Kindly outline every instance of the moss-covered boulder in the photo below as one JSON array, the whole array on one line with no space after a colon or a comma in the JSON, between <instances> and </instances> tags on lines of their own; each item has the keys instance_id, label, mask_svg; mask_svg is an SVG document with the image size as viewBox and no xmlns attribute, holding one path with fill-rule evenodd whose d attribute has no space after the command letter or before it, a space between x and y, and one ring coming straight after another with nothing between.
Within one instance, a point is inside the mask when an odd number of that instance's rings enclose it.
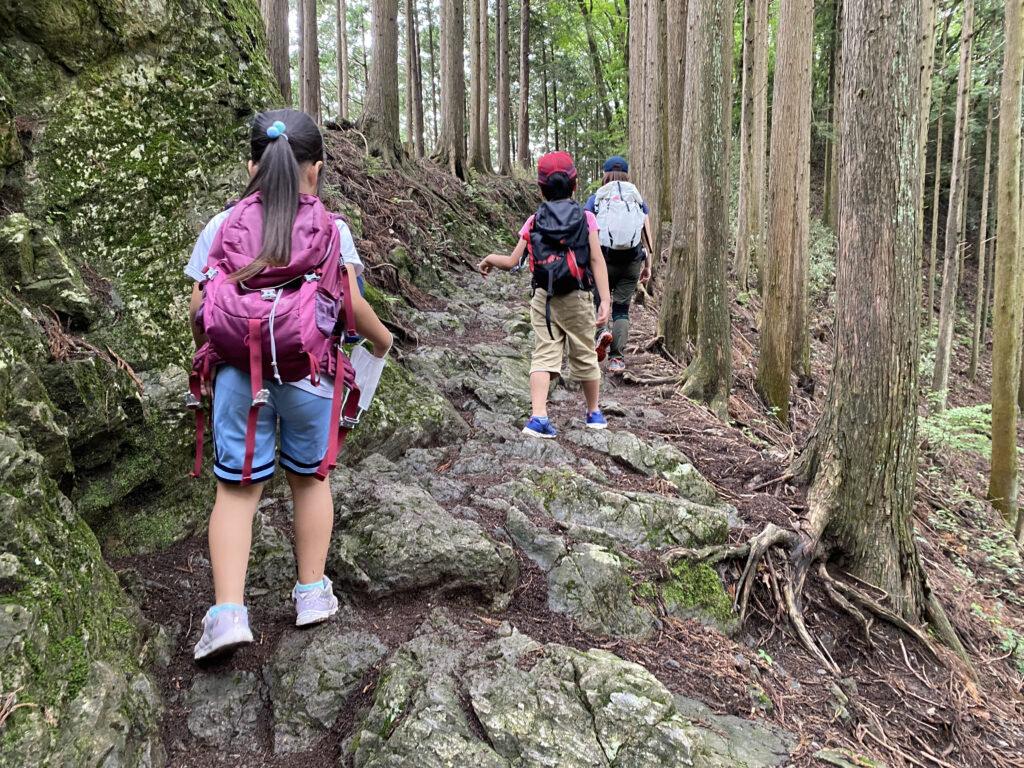
<instances>
[{"instance_id":1,"label":"moss-covered boulder","mask_svg":"<svg viewBox=\"0 0 1024 768\"><path fill-rule=\"evenodd\" d=\"M159 737L159 697L141 669L147 655L147 636L140 628L140 615L120 589L116 577L103 560L95 537L47 475L41 455L25 448L10 432L0 433L0 535L6 551L0 563L0 690L25 706L13 711L0 735L0 766L100 765L106 755L115 755L121 765L161 765L163 752ZM146 753L148 762L135 758Z\"/></svg>"}]
</instances>

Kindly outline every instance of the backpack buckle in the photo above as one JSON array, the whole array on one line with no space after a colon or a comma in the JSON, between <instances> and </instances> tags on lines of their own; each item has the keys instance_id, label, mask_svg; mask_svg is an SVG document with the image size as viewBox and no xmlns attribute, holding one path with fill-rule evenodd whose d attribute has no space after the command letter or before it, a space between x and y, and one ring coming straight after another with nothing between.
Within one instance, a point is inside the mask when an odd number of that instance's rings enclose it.
<instances>
[{"instance_id":1,"label":"backpack buckle","mask_svg":"<svg viewBox=\"0 0 1024 768\"><path fill-rule=\"evenodd\" d=\"M251 407L260 407L267 404L269 400L269 391L266 389L260 389L253 398Z\"/></svg>"},{"instance_id":2,"label":"backpack buckle","mask_svg":"<svg viewBox=\"0 0 1024 768\"><path fill-rule=\"evenodd\" d=\"M317 281L319 281L320 277L318 273L313 272L307 273L304 277L306 283Z\"/></svg>"},{"instance_id":3,"label":"backpack buckle","mask_svg":"<svg viewBox=\"0 0 1024 768\"><path fill-rule=\"evenodd\" d=\"M272 288L268 288L264 289L261 289L261 299L265 301L275 301L277 297L277 290Z\"/></svg>"},{"instance_id":4,"label":"backpack buckle","mask_svg":"<svg viewBox=\"0 0 1024 768\"><path fill-rule=\"evenodd\" d=\"M191 391L184 393L185 408L190 409L199 409L202 407L200 399L194 395Z\"/></svg>"},{"instance_id":5,"label":"backpack buckle","mask_svg":"<svg viewBox=\"0 0 1024 768\"><path fill-rule=\"evenodd\" d=\"M343 429L351 429L357 426L360 422L359 414L353 417L342 416L340 423L340 427Z\"/></svg>"}]
</instances>

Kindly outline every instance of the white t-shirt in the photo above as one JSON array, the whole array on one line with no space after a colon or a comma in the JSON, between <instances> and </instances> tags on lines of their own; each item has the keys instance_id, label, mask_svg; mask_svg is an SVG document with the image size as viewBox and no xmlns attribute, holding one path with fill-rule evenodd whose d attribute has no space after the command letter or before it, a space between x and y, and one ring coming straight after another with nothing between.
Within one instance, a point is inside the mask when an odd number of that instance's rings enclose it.
<instances>
[{"instance_id":1,"label":"white t-shirt","mask_svg":"<svg viewBox=\"0 0 1024 768\"><path fill-rule=\"evenodd\" d=\"M194 247L188 263L184 271L187 276L200 283L205 282L206 278L203 271L207 265L209 255L217 232L230 213L229 209L218 214L211 219L200 234ZM364 266L358 254L348 225L342 219L337 219L336 223L339 233L342 265L352 265L357 276L361 276L364 270ZM300 389L322 397L329 398L333 396L334 383L332 377L322 376L319 386L314 386L309 378L294 382L286 382Z\"/></svg>"}]
</instances>

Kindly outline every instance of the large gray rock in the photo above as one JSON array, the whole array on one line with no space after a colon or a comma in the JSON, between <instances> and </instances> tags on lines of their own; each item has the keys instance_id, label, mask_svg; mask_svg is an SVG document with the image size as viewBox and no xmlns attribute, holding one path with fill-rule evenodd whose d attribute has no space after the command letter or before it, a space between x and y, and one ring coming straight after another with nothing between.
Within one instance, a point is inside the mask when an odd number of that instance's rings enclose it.
<instances>
[{"instance_id":1,"label":"large gray rock","mask_svg":"<svg viewBox=\"0 0 1024 768\"><path fill-rule=\"evenodd\" d=\"M598 528L610 534L623 548L645 550L676 546L694 547L725 543L728 530L726 514L722 509L700 505L681 498L645 493L611 491L567 468L526 468L518 479L491 489L490 496L506 499L529 510L541 512L556 520Z\"/></svg>"},{"instance_id":2,"label":"large gray rock","mask_svg":"<svg viewBox=\"0 0 1024 768\"><path fill-rule=\"evenodd\" d=\"M438 588L446 591L471 590L492 603L503 603L517 581L517 566L511 547L490 538L476 522L455 518L435 502L422 488L383 481L359 486L361 498L357 501L347 496L353 505L340 510L328 558L328 571L335 575L338 582L376 596L428 588Z\"/></svg>"},{"instance_id":3,"label":"large gray rock","mask_svg":"<svg viewBox=\"0 0 1024 768\"><path fill-rule=\"evenodd\" d=\"M594 544L577 544L548 575L548 606L551 610L570 615L582 629L592 634L645 639L653 635L653 620L649 612L633 603L630 578L628 572L630 561L622 556Z\"/></svg>"},{"instance_id":4,"label":"large gray rock","mask_svg":"<svg viewBox=\"0 0 1024 768\"><path fill-rule=\"evenodd\" d=\"M681 696L674 696L674 702L677 710L686 717L711 724L704 733L707 746L718 755L718 761L712 764L724 768L774 768L783 764L789 757L797 742L793 736L770 724L761 721L747 720L734 716L718 716L706 705L696 700Z\"/></svg>"},{"instance_id":5,"label":"large gray rock","mask_svg":"<svg viewBox=\"0 0 1024 768\"><path fill-rule=\"evenodd\" d=\"M273 708L274 752L283 753L306 749L321 738L334 723L361 682L387 652L386 646L375 636L360 631L341 633L337 632L338 622L333 622L306 632L289 632L283 637L275 651L265 672Z\"/></svg>"},{"instance_id":6,"label":"large gray rock","mask_svg":"<svg viewBox=\"0 0 1024 768\"><path fill-rule=\"evenodd\" d=\"M529 558L546 571L550 571L568 552L563 538L543 531L535 525L520 510L512 508L508 510L506 518L506 528L510 536Z\"/></svg>"},{"instance_id":7,"label":"large gray rock","mask_svg":"<svg viewBox=\"0 0 1024 768\"><path fill-rule=\"evenodd\" d=\"M260 677L248 671L228 670L224 672L209 672L197 674L190 689L184 699L188 709L187 726L192 735L209 745L226 749L234 745L260 743L262 734L260 722L267 706L267 689Z\"/></svg>"}]
</instances>

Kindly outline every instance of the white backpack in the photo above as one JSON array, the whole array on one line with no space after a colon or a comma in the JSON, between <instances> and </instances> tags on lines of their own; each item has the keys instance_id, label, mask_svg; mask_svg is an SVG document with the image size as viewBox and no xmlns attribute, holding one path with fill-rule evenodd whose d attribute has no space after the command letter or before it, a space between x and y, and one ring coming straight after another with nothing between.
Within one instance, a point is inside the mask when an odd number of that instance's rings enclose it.
<instances>
[{"instance_id":1,"label":"white backpack","mask_svg":"<svg viewBox=\"0 0 1024 768\"><path fill-rule=\"evenodd\" d=\"M643 209L643 201L636 186L629 182L613 181L603 186L596 192L594 205L600 242L603 247L615 250L632 249L639 245L646 216Z\"/></svg>"}]
</instances>

